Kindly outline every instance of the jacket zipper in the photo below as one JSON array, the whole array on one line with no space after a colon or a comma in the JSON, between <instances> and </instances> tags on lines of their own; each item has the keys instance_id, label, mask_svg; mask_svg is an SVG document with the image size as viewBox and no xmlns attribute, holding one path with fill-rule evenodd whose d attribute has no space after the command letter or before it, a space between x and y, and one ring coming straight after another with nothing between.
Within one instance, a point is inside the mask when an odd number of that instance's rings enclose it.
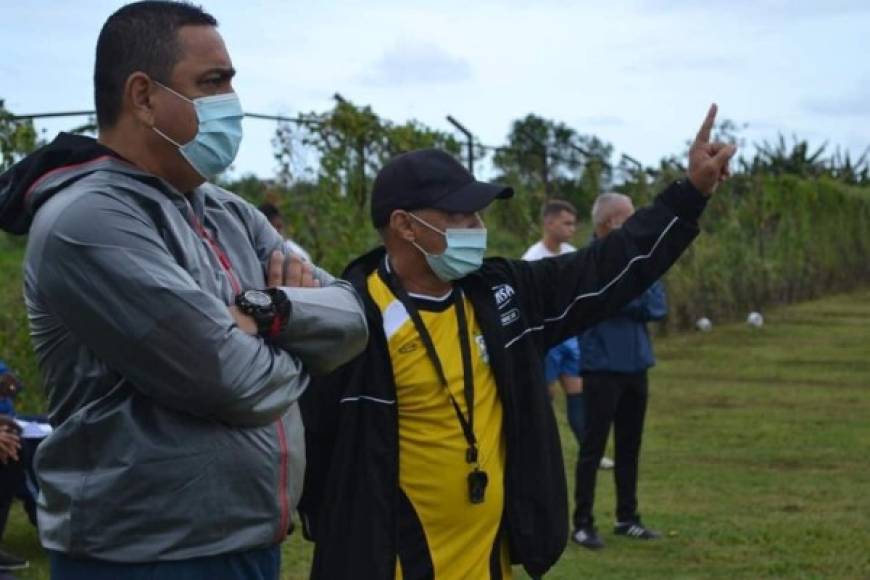
<instances>
[{"instance_id":1,"label":"jacket zipper","mask_svg":"<svg viewBox=\"0 0 870 580\"><path fill-rule=\"evenodd\" d=\"M280 451L280 467L278 497L280 508L279 526L275 536L276 543L282 541L286 535L289 524L289 504L286 491L287 485L288 457L288 448L286 434L281 418L275 421L275 426L278 436ZM241 285L233 270L232 264L228 257L219 245L209 234L196 217L191 208L191 220L199 236L207 242L210 248L217 258L231 285L235 294L241 293Z\"/></svg>"},{"instance_id":2,"label":"jacket zipper","mask_svg":"<svg viewBox=\"0 0 870 580\"><path fill-rule=\"evenodd\" d=\"M522 487L521 481L514 477L513 451L518 449L515 418L514 399L511 392L512 380L508 372L506 357L503 346L505 339L496 335L500 330L500 318L498 310L491 293L481 286L468 284L468 294L479 320L486 318L488 323L480 322L480 329L490 357L490 364L496 384L497 392L501 402L503 417L503 430L506 448L504 470L504 510L501 524L508 535L514 530L521 534L527 533L527 521L523 510L517 507L516 500L524 491L515 489ZM484 327L493 329L487 332Z\"/></svg>"},{"instance_id":3,"label":"jacket zipper","mask_svg":"<svg viewBox=\"0 0 870 580\"><path fill-rule=\"evenodd\" d=\"M281 514L280 513L279 527L275 537L276 543L281 542L286 535L289 525L289 508L286 490L287 486L288 456L288 451L286 435L281 419L276 420L276 428L278 435L280 451L279 499Z\"/></svg>"},{"instance_id":4,"label":"jacket zipper","mask_svg":"<svg viewBox=\"0 0 870 580\"><path fill-rule=\"evenodd\" d=\"M216 257L222 269L227 276L235 294L241 293L241 285L232 268L232 264L222 249L197 219L191 209L192 220L195 229L201 238L205 240Z\"/></svg>"}]
</instances>

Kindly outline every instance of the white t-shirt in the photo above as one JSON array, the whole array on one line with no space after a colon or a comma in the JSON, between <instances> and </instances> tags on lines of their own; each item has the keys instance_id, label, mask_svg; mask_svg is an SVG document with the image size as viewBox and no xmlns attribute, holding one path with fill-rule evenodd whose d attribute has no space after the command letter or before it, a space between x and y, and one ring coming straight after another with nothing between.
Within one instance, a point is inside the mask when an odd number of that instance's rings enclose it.
<instances>
[{"instance_id":1,"label":"white t-shirt","mask_svg":"<svg viewBox=\"0 0 870 580\"><path fill-rule=\"evenodd\" d=\"M293 241L289 239L285 239L284 244L284 250L285 254L288 253L293 254L301 258L305 262L312 263L311 258L307 251Z\"/></svg>"},{"instance_id":2,"label":"white t-shirt","mask_svg":"<svg viewBox=\"0 0 870 580\"><path fill-rule=\"evenodd\" d=\"M529 247L522 257L523 260L532 261L576 251L576 248L570 244L562 242L559 253L553 253L544 245L543 241L538 241L538 242Z\"/></svg>"}]
</instances>

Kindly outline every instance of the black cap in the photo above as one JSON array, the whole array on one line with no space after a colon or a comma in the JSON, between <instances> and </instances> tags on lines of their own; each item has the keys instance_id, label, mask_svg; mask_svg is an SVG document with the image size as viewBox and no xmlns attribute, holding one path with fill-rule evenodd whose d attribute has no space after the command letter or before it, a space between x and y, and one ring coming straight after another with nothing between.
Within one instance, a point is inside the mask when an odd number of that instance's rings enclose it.
<instances>
[{"instance_id":1,"label":"black cap","mask_svg":"<svg viewBox=\"0 0 870 580\"><path fill-rule=\"evenodd\" d=\"M389 161L378 174L374 182L371 204L371 214L374 227L380 228L388 224L392 211L399 209L408 210L432 208L454 213L470 213L486 208L495 198L506 199L513 195L513 189L505 186L476 181L471 173L449 154L437 149L421 149L402 154Z\"/></svg>"}]
</instances>

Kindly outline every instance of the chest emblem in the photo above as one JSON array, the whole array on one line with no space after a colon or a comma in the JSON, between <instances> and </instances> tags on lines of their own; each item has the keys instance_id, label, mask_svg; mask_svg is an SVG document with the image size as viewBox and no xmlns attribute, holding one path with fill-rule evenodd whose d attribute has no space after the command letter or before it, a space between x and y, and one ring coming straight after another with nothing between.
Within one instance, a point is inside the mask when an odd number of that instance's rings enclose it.
<instances>
[{"instance_id":1,"label":"chest emblem","mask_svg":"<svg viewBox=\"0 0 870 580\"><path fill-rule=\"evenodd\" d=\"M501 284L493 287L494 295L497 307L500 309L504 308L515 294L514 288L508 284Z\"/></svg>"},{"instance_id":2,"label":"chest emblem","mask_svg":"<svg viewBox=\"0 0 870 580\"><path fill-rule=\"evenodd\" d=\"M507 326L517 321L520 317L520 313L517 308L513 308L503 313L502 313L500 317L502 326Z\"/></svg>"},{"instance_id":3,"label":"chest emblem","mask_svg":"<svg viewBox=\"0 0 870 580\"><path fill-rule=\"evenodd\" d=\"M416 351L421 345L421 341L414 339L402 345L398 349L399 354L408 354Z\"/></svg>"}]
</instances>

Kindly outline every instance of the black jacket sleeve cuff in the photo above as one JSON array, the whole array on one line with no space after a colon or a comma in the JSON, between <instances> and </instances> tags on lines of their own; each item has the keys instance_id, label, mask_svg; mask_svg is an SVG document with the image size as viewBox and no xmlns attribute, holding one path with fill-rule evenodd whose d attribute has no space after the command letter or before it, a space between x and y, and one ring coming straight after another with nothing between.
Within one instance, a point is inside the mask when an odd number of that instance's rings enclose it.
<instances>
[{"instance_id":1,"label":"black jacket sleeve cuff","mask_svg":"<svg viewBox=\"0 0 870 580\"><path fill-rule=\"evenodd\" d=\"M663 191L660 195L660 201L674 212L681 219L692 222L696 222L706 207L709 197L700 192L687 178L683 178L674 182Z\"/></svg>"}]
</instances>

